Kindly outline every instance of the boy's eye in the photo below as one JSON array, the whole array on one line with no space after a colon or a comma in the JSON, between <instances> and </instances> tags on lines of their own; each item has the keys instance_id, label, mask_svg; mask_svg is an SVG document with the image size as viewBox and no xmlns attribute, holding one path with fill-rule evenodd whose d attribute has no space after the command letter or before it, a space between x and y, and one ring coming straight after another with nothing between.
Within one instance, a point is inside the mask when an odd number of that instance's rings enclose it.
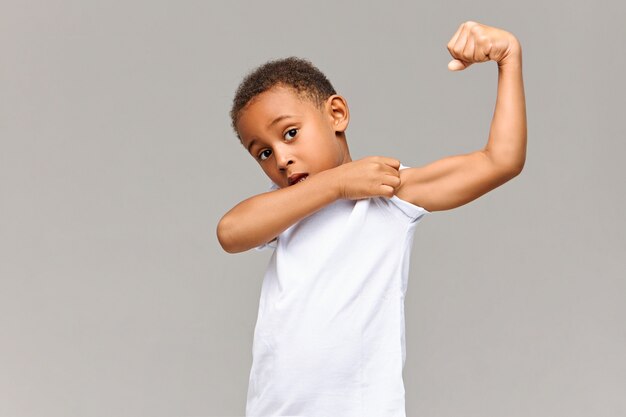
<instances>
[{"instance_id":1,"label":"boy's eye","mask_svg":"<svg viewBox=\"0 0 626 417\"><path fill-rule=\"evenodd\" d=\"M259 154L259 158L260 160L264 160L268 158L271 154L271 150L267 149L266 149Z\"/></svg>"},{"instance_id":2,"label":"boy's eye","mask_svg":"<svg viewBox=\"0 0 626 417\"><path fill-rule=\"evenodd\" d=\"M285 133L284 138L288 140L289 140L293 139L293 135L294 137L297 133L298 129L294 129L296 128L292 129L291 129Z\"/></svg>"}]
</instances>

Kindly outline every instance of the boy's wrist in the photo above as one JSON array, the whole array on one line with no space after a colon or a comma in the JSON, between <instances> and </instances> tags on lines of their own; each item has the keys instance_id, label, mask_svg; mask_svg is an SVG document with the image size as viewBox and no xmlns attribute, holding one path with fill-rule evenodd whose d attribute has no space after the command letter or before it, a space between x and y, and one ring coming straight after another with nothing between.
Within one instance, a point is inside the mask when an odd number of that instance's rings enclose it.
<instances>
[{"instance_id":1,"label":"boy's wrist","mask_svg":"<svg viewBox=\"0 0 626 417\"><path fill-rule=\"evenodd\" d=\"M499 69L520 69L522 65L522 52L521 45L517 39L514 36L511 42L511 47L508 53L499 61L497 63Z\"/></svg>"},{"instance_id":2,"label":"boy's wrist","mask_svg":"<svg viewBox=\"0 0 626 417\"><path fill-rule=\"evenodd\" d=\"M338 181L338 171L336 167L321 172L316 175L322 183L324 188L329 191L331 196L334 200L338 200L342 198L342 192L340 184L340 181Z\"/></svg>"}]
</instances>

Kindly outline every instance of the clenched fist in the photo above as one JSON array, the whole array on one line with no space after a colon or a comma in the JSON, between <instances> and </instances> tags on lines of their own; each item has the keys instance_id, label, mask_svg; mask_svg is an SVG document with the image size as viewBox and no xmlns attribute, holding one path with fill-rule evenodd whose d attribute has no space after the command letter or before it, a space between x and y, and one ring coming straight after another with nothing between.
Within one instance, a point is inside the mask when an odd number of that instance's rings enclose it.
<instances>
[{"instance_id":1,"label":"clenched fist","mask_svg":"<svg viewBox=\"0 0 626 417\"><path fill-rule=\"evenodd\" d=\"M488 26L472 21L468 21L460 25L460 26L447 45L448 50L454 59L448 63L448 68L453 71L463 70L472 64L489 61L496 61L498 65L502 65L509 59L517 59L521 53L521 48L519 42L515 36L508 32L497 28Z\"/></svg>"},{"instance_id":2,"label":"clenched fist","mask_svg":"<svg viewBox=\"0 0 626 417\"><path fill-rule=\"evenodd\" d=\"M391 198L395 193L400 184L400 178L399 173L400 163L397 159L379 156L373 156L346 163L333 169L337 171L333 175L336 180L335 184L338 192L341 198L354 200L358 199L381 196Z\"/></svg>"}]
</instances>

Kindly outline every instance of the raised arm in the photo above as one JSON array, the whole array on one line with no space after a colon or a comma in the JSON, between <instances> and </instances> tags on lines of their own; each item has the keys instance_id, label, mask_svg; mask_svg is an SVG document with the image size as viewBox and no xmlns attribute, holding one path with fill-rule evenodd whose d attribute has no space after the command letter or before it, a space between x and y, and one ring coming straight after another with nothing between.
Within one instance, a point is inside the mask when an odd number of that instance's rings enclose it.
<instances>
[{"instance_id":1,"label":"raised arm","mask_svg":"<svg viewBox=\"0 0 626 417\"><path fill-rule=\"evenodd\" d=\"M310 176L306 180L287 187L257 195L242 201L225 214L218 224L217 231L218 239L224 250L230 253L242 252L270 241L293 224L340 198L355 199L377 196L392 197L396 191L396 187L400 184L399 171L400 162L396 159L384 157L368 157L356 161L352 161Z\"/></svg>"},{"instance_id":2,"label":"raised arm","mask_svg":"<svg viewBox=\"0 0 626 417\"><path fill-rule=\"evenodd\" d=\"M468 203L517 176L522 170L525 162L527 134L525 102L522 73L522 52L520 43L510 32L469 21L461 25L448 44L448 50L455 59L448 64L450 70L462 70L474 63L492 60L498 63L498 84L496 104L487 144L483 149L470 153L443 158L422 167L410 168L400 171L401 184L396 193L398 197L431 211L448 210Z\"/></svg>"}]
</instances>

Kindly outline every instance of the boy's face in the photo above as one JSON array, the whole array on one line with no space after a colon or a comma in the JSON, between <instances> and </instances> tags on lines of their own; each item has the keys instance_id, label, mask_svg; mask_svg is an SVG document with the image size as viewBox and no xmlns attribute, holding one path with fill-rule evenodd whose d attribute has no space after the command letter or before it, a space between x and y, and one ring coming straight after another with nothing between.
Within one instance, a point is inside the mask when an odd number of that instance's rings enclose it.
<instances>
[{"instance_id":1,"label":"boy's face","mask_svg":"<svg viewBox=\"0 0 626 417\"><path fill-rule=\"evenodd\" d=\"M312 102L297 95L295 91L288 87L276 86L256 96L245 106L237 123L237 130L244 146L257 161L267 176L281 188L293 185L303 178L351 161L345 138L342 132L346 129L349 119L349 114L346 102L341 96L335 95L328 98L322 111Z\"/></svg>"}]
</instances>

